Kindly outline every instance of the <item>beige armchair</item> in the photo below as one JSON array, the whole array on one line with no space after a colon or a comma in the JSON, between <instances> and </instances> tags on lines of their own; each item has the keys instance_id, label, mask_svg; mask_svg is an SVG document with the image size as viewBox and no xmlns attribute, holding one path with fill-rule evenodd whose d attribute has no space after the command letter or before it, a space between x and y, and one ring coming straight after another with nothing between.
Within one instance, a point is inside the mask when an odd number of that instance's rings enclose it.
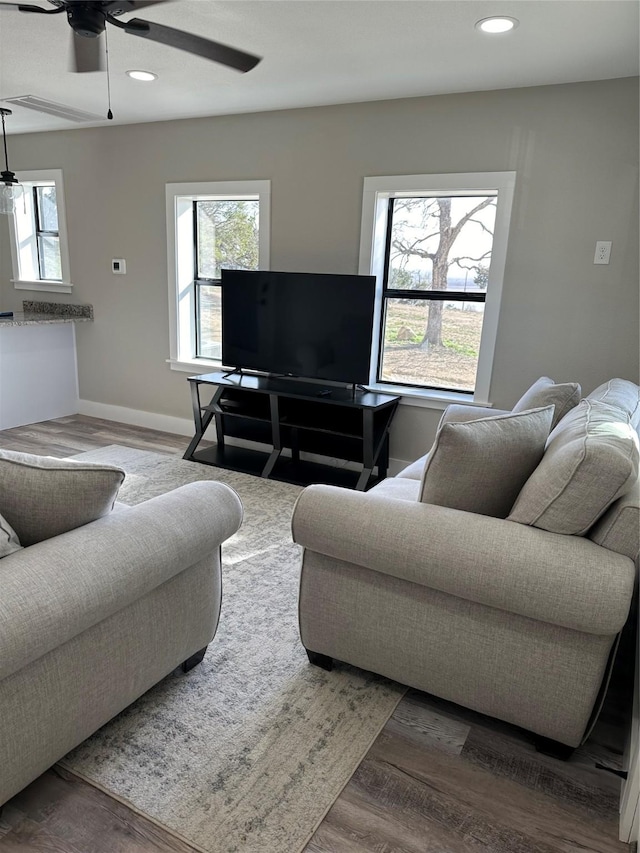
<instances>
[{"instance_id":1,"label":"beige armchair","mask_svg":"<svg viewBox=\"0 0 640 853\"><path fill-rule=\"evenodd\" d=\"M108 513L93 521L18 550L0 560L0 792L0 805L177 667L188 670L202 660L206 647L216 633L221 605L220 545L241 526L242 506L234 491L220 482L194 482L133 507ZM28 526L14 519L11 524L28 542Z\"/></svg>"}]
</instances>

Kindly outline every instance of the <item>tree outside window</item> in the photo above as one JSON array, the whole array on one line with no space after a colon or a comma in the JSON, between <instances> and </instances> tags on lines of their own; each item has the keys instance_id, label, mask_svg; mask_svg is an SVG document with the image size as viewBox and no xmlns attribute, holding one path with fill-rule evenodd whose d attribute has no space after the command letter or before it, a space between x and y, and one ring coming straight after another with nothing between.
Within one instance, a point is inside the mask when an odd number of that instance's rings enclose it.
<instances>
[{"instance_id":1,"label":"tree outside window","mask_svg":"<svg viewBox=\"0 0 640 853\"><path fill-rule=\"evenodd\" d=\"M195 305L196 317L196 357L219 359L221 355L221 269L258 270L259 256L259 201L242 199L209 199L194 201L195 247L195 265L194 280L196 291Z\"/></svg>"},{"instance_id":2,"label":"tree outside window","mask_svg":"<svg viewBox=\"0 0 640 853\"><path fill-rule=\"evenodd\" d=\"M452 195L393 197L388 200L381 343L377 381L473 393L475 385L494 233L497 193L479 195Z\"/></svg>"}]
</instances>

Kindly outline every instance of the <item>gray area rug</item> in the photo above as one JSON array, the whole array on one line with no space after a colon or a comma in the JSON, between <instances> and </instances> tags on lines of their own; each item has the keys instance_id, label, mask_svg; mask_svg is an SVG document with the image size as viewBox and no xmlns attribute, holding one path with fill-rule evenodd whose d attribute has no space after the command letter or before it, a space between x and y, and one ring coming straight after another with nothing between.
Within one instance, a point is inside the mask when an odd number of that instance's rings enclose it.
<instances>
[{"instance_id":1,"label":"gray area rug","mask_svg":"<svg viewBox=\"0 0 640 853\"><path fill-rule=\"evenodd\" d=\"M219 629L202 663L187 675L173 673L60 762L208 853L299 853L397 705L405 690L400 685L344 665L329 673L309 664L298 635L297 606L300 548L291 542L290 517L300 488L157 454L113 445L74 458L120 465L128 472L118 498L131 506L194 480L221 480L238 491L246 512L241 530L223 546L223 598Z\"/></svg>"}]
</instances>

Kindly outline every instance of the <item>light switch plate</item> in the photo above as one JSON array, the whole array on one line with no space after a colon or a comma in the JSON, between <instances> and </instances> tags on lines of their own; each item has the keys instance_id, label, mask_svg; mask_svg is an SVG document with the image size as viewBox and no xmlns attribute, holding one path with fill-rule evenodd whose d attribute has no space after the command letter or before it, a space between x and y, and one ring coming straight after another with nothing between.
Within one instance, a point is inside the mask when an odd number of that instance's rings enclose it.
<instances>
[{"instance_id":1,"label":"light switch plate","mask_svg":"<svg viewBox=\"0 0 640 853\"><path fill-rule=\"evenodd\" d=\"M125 259L112 259L112 270L113 274L119 274L123 275L126 274L126 263Z\"/></svg>"}]
</instances>

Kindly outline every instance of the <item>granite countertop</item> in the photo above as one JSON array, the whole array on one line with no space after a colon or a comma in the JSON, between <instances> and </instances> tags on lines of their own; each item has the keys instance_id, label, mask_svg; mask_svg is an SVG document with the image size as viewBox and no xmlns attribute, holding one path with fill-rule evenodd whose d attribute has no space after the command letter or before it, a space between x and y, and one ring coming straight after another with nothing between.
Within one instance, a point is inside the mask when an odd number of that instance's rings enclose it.
<instances>
[{"instance_id":1,"label":"granite countertop","mask_svg":"<svg viewBox=\"0 0 640 853\"><path fill-rule=\"evenodd\" d=\"M12 317L0 317L0 328L10 326L20 326L40 324L52 324L93 321L93 306L62 303L23 301L23 311L14 313Z\"/></svg>"}]
</instances>

